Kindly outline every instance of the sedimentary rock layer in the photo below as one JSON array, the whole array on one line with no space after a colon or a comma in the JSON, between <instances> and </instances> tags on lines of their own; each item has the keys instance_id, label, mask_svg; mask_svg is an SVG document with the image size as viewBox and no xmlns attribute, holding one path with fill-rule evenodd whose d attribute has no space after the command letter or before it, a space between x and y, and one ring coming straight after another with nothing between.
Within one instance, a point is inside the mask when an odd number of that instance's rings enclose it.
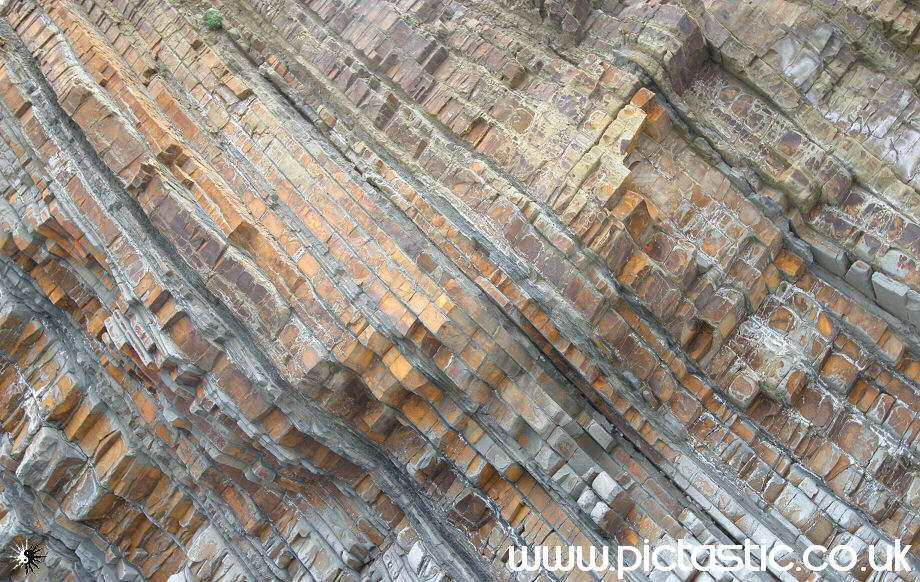
<instances>
[{"instance_id":1,"label":"sedimentary rock layer","mask_svg":"<svg viewBox=\"0 0 920 582\"><path fill-rule=\"evenodd\" d=\"M699 0L618 2L462 0L5 0L0 17L0 546L40 539L48 558L34 580L389 581L593 580L600 574L512 573L505 564L509 545L662 545L682 538L709 544L776 540L800 551L808 544L849 545L865 565L872 543L920 544L920 141L918 6L915 0ZM799 553L783 558L792 570L726 575L720 580L919 580L920 549L908 558L914 570L886 575L798 571ZM223 27L211 31L200 16L208 8L220 11ZM630 572L629 581L663 580L660 573ZM714 580L690 573L666 579Z\"/></svg>"}]
</instances>

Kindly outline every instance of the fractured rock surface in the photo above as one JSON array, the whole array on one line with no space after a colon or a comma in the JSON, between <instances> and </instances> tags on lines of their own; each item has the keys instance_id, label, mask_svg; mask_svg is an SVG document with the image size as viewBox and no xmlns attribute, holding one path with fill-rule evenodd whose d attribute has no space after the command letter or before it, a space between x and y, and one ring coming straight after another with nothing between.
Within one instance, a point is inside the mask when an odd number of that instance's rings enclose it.
<instances>
[{"instance_id":1,"label":"fractured rock surface","mask_svg":"<svg viewBox=\"0 0 920 582\"><path fill-rule=\"evenodd\" d=\"M871 544L900 542L920 547L920 104L920 8L915 0L604 0L213 0L4 0L0 12L0 547L41 539L47 559L33 581L454 581L602 579L588 573L512 573L505 563L509 545L663 545L682 538L704 543L781 541L800 552L807 544L850 545L865 566ZM718 580L919 580L920 548L908 555L913 571L886 574L780 571L726 574ZM716 580L709 575L631 572L627 580ZM224 29L208 30L200 16L209 7L221 12Z\"/></svg>"}]
</instances>

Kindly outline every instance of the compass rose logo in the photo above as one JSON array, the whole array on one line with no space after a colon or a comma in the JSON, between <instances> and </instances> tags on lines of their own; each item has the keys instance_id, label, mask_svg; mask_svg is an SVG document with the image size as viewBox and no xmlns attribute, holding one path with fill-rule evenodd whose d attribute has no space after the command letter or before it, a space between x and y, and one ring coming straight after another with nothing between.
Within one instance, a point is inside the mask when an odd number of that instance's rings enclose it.
<instances>
[{"instance_id":1,"label":"compass rose logo","mask_svg":"<svg viewBox=\"0 0 920 582\"><path fill-rule=\"evenodd\" d=\"M27 540L16 544L8 558L8 561L13 570L22 569L27 573L31 573L41 562L45 556L39 553L40 549L40 545Z\"/></svg>"}]
</instances>

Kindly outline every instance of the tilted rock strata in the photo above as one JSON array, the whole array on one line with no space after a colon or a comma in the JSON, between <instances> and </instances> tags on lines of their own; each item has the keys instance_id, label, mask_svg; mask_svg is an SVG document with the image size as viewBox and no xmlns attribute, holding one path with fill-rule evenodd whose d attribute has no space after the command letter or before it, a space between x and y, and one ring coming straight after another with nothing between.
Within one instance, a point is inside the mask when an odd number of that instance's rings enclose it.
<instances>
[{"instance_id":1,"label":"tilted rock strata","mask_svg":"<svg viewBox=\"0 0 920 582\"><path fill-rule=\"evenodd\" d=\"M208 31L200 21L207 4L182 0L7 0L0 24L0 154L3 179L0 326L2 438L0 545L41 538L48 556L40 580L510 580L505 553L510 544L582 545L778 540L800 551L806 544L851 545L867 563L866 545L897 540L920 547L920 268L918 6L905 0L603 2L460 0L415 3L266 0L215 1L226 30ZM791 570L742 579L846 580L850 575ZM885 580L917 580L920 551L913 550L910 571ZM516 579L559 580L561 575L543 571ZM660 579L634 571L628 580Z\"/></svg>"}]
</instances>

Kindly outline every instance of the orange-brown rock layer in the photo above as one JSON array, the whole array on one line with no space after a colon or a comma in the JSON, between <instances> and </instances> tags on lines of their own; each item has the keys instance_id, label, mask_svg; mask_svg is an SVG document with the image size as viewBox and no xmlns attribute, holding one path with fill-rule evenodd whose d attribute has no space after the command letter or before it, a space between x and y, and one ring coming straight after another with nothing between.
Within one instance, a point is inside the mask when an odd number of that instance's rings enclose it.
<instances>
[{"instance_id":1,"label":"orange-brown rock layer","mask_svg":"<svg viewBox=\"0 0 920 582\"><path fill-rule=\"evenodd\" d=\"M683 538L704 543L777 540L799 551L808 544L850 545L866 564L868 545L897 540L920 547L920 99L920 10L915 0L682 0L676 1L310 0L4 0L0 27L0 546L41 539L48 557L36 580L408 581L562 580L561 573L513 574L505 565L508 545L659 545ZM719 580L867 580L871 573L812 574L791 569ZM914 571L891 574L883 580L920 580L920 549L909 554ZM200 15L209 7L221 11L223 30L205 28ZM635 571L629 580L665 580ZM576 571L567 580L601 579Z\"/></svg>"}]
</instances>

